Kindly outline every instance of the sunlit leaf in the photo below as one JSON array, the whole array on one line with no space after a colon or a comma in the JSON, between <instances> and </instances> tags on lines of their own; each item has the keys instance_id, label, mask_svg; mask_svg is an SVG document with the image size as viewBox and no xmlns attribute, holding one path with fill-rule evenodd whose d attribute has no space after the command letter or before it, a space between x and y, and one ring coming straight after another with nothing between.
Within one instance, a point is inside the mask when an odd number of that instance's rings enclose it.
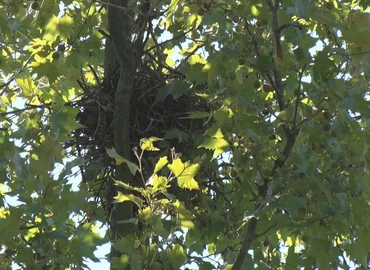
<instances>
[{"instance_id":1,"label":"sunlit leaf","mask_svg":"<svg viewBox=\"0 0 370 270\"><path fill-rule=\"evenodd\" d=\"M200 146L199 144L199 148L205 148L210 150L214 150L213 157L213 159L217 157L219 155L229 150L229 146L228 142L221 137L221 138L209 138L204 141Z\"/></svg>"},{"instance_id":2,"label":"sunlit leaf","mask_svg":"<svg viewBox=\"0 0 370 270\"><path fill-rule=\"evenodd\" d=\"M187 257L182 246L175 244L171 249L167 249L167 253L168 259L171 263L172 266L176 269L177 269L187 261Z\"/></svg>"},{"instance_id":3,"label":"sunlit leaf","mask_svg":"<svg viewBox=\"0 0 370 270\"><path fill-rule=\"evenodd\" d=\"M131 201L135 203L135 204L141 208L143 203L145 202L144 200L138 197L133 195L134 194L123 194L122 192L118 192L118 195L114 197L118 202Z\"/></svg>"},{"instance_id":4,"label":"sunlit leaf","mask_svg":"<svg viewBox=\"0 0 370 270\"><path fill-rule=\"evenodd\" d=\"M152 214L152 212L150 208L151 207L146 207L141 210L139 210L139 217L140 219L145 220L149 219Z\"/></svg>"},{"instance_id":5,"label":"sunlit leaf","mask_svg":"<svg viewBox=\"0 0 370 270\"><path fill-rule=\"evenodd\" d=\"M19 87L20 87L22 91L22 95L27 98L27 97L31 97L36 94L36 90L37 90L36 86L34 83L34 79L29 75L23 74L23 75L16 78L16 82Z\"/></svg>"},{"instance_id":6,"label":"sunlit leaf","mask_svg":"<svg viewBox=\"0 0 370 270\"><path fill-rule=\"evenodd\" d=\"M45 27L45 32L44 39L48 41L54 41L58 35L59 36L62 37L61 38L66 40L69 36L71 27L73 26L73 20L72 18L68 16L63 16L62 18L56 17L58 16L53 16L48 22Z\"/></svg>"},{"instance_id":7,"label":"sunlit leaf","mask_svg":"<svg viewBox=\"0 0 370 270\"><path fill-rule=\"evenodd\" d=\"M181 227L190 229L194 228L195 225L194 224L192 221L194 218L191 212L185 208L185 206L181 202L177 200L174 204L175 207L178 214L178 219Z\"/></svg>"},{"instance_id":8,"label":"sunlit leaf","mask_svg":"<svg viewBox=\"0 0 370 270\"><path fill-rule=\"evenodd\" d=\"M168 163L168 159L166 155L165 157L162 157L160 158L155 166L154 170L154 174L158 172Z\"/></svg>"},{"instance_id":9,"label":"sunlit leaf","mask_svg":"<svg viewBox=\"0 0 370 270\"><path fill-rule=\"evenodd\" d=\"M168 183L167 178L163 176L159 176L156 174L155 173L152 177L153 192L157 192L159 190L164 190L169 187L167 184Z\"/></svg>"},{"instance_id":10,"label":"sunlit leaf","mask_svg":"<svg viewBox=\"0 0 370 270\"><path fill-rule=\"evenodd\" d=\"M174 174L177 179L178 184L180 188L188 189L192 190L193 189L199 189L198 183L197 182L194 178L194 177L198 172L199 168L199 164L192 164L189 162L182 163L181 159L178 158L173 161L173 163L168 165L168 167Z\"/></svg>"},{"instance_id":11,"label":"sunlit leaf","mask_svg":"<svg viewBox=\"0 0 370 270\"><path fill-rule=\"evenodd\" d=\"M154 142L162 140L162 139L154 137L150 137L149 139L141 139L140 144L140 146L142 150L151 151L158 151L161 150L153 145Z\"/></svg>"}]
</instances>

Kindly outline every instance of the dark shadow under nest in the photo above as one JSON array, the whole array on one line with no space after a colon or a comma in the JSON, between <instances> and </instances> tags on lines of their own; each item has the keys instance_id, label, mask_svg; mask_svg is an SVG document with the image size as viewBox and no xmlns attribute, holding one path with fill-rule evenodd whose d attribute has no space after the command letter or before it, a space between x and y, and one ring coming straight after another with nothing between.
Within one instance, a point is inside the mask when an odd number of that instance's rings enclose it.
<instances>
[{"instance_id":1,"label":"dark shadow under nest","mask_svg":"<svg viewBox=\"0 0 370 270\"><path fill-rule=\"evenodd\" d=\"M160 74L150 69L143 68L136 74L134 92L131 102L130 125L131 148L138 147L141 139L152 137L165 138L166 140L161 142L165 152L147 152L145 158L152 160L159 155L165 155L170 153L169 149L173 147L179 153L186 154L186 149L192 149L194 144L192 135L204 133L203 120L181 119L188 116L189 112L200 111L206 111L208 107L205 101L191 96L184 96L174 99L171 94L161 102L155 102L158 92L165 84L166 79L169 75ZM106 148L113 148L113 125L112 125L115 91L118 81L119 69L112 73L95 87L79 81L84 93L81 99L74 104L80 111L75 119L85 127L74 131L72 135L78 155L85 161L81 168L82 179L109 215L111 200L115 193L113 185L114 173L114 164L107 154ZM143 163L149 168L147 174L151 171L151 165Z\"/></svg>"}]
</instances>

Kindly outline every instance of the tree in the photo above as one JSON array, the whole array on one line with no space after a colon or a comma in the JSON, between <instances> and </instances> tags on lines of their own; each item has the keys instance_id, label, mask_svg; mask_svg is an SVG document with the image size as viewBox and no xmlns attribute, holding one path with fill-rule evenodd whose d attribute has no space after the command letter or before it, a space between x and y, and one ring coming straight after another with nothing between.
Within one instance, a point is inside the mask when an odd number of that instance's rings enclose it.
<instances>
[{"instance_id":1,"label":"tree","mask_svg":"<svg viewBox=\"0 0 370 270\"><path fill-rule=\"evenodd\" d=\"M299 267L320 269L368 267L370 247L369 186L369 151L368 146L370 55L367 47L370 42L368 0L348 1L258 0L242 1L166 1L67 1L1 2L0 27L2 35L0 60L1 74L1 182L0 219L1 267L16 265L22 269L58 269L86 267L86 259L98 260L93 253L97 246L110 241L113 247L109 258L112 269L178 269L182 267L205 269L295 269ZM108 235L102 238L96 230L102 224L110 225Z\"/></svg>"}]
</instances>

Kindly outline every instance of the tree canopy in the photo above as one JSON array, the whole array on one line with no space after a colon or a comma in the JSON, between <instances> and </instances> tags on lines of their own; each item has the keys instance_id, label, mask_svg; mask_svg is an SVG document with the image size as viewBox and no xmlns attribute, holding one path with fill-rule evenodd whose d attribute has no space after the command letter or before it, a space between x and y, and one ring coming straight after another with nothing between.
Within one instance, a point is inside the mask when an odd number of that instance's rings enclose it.
<instances>
[{"instance_id":1,"label":"tree canopy","mask_svg":"<svg viewBox=\"0 0 370 270\"><path fill-rule=\"evenodd\" d=\"M107 256L112 269L331 269L368 268L370 259L370 135L368 126L370 122L369 84L370 78L370 0L197 0L17 1L0 1L0 143L0 267L26 269L87 269L86 260L100 261L93 253L99 245L110 242L113 250ZM105 225L110 228L102 238L98 228Z\"/></svg>"}]
</instances>

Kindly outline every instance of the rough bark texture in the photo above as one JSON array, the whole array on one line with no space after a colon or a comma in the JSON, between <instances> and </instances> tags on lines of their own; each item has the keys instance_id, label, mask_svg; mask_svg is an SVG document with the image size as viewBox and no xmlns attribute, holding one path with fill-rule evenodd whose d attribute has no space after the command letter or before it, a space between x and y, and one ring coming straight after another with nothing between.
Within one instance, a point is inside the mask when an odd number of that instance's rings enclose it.
<instances>
[{"instance_id":1,"label":"rough bark texture","mask_svg":"<svg viewBox=\"0 0 370 270\"><path fill-rule=\"evenodd\" d=\"M134 87L134 80L137 67L137 52L130 40L132 25L133 25L132 18L128 13L127 4L127 0L111 0L107 6L108 16L108 22L110 34L110 40L106 45L106 60L105 67L109 69L110 64L118 63L120 66L119 78L115 96L113 124L114 147L118 154L131 161L130 125L129 121L130 113L130 105ZM127 236L133 232L133 223L124 223L121 221L126 221L134 217L134 207L132 202L115 204L111 217L111 241L113 243L123 237ZM132 176L126 164L122 164L116 168L116 179L127 183L132 183ZM122 255L112 248L111 259ZM117 190L124 193L127 190Z\"/></svg>"}]
</instances>

